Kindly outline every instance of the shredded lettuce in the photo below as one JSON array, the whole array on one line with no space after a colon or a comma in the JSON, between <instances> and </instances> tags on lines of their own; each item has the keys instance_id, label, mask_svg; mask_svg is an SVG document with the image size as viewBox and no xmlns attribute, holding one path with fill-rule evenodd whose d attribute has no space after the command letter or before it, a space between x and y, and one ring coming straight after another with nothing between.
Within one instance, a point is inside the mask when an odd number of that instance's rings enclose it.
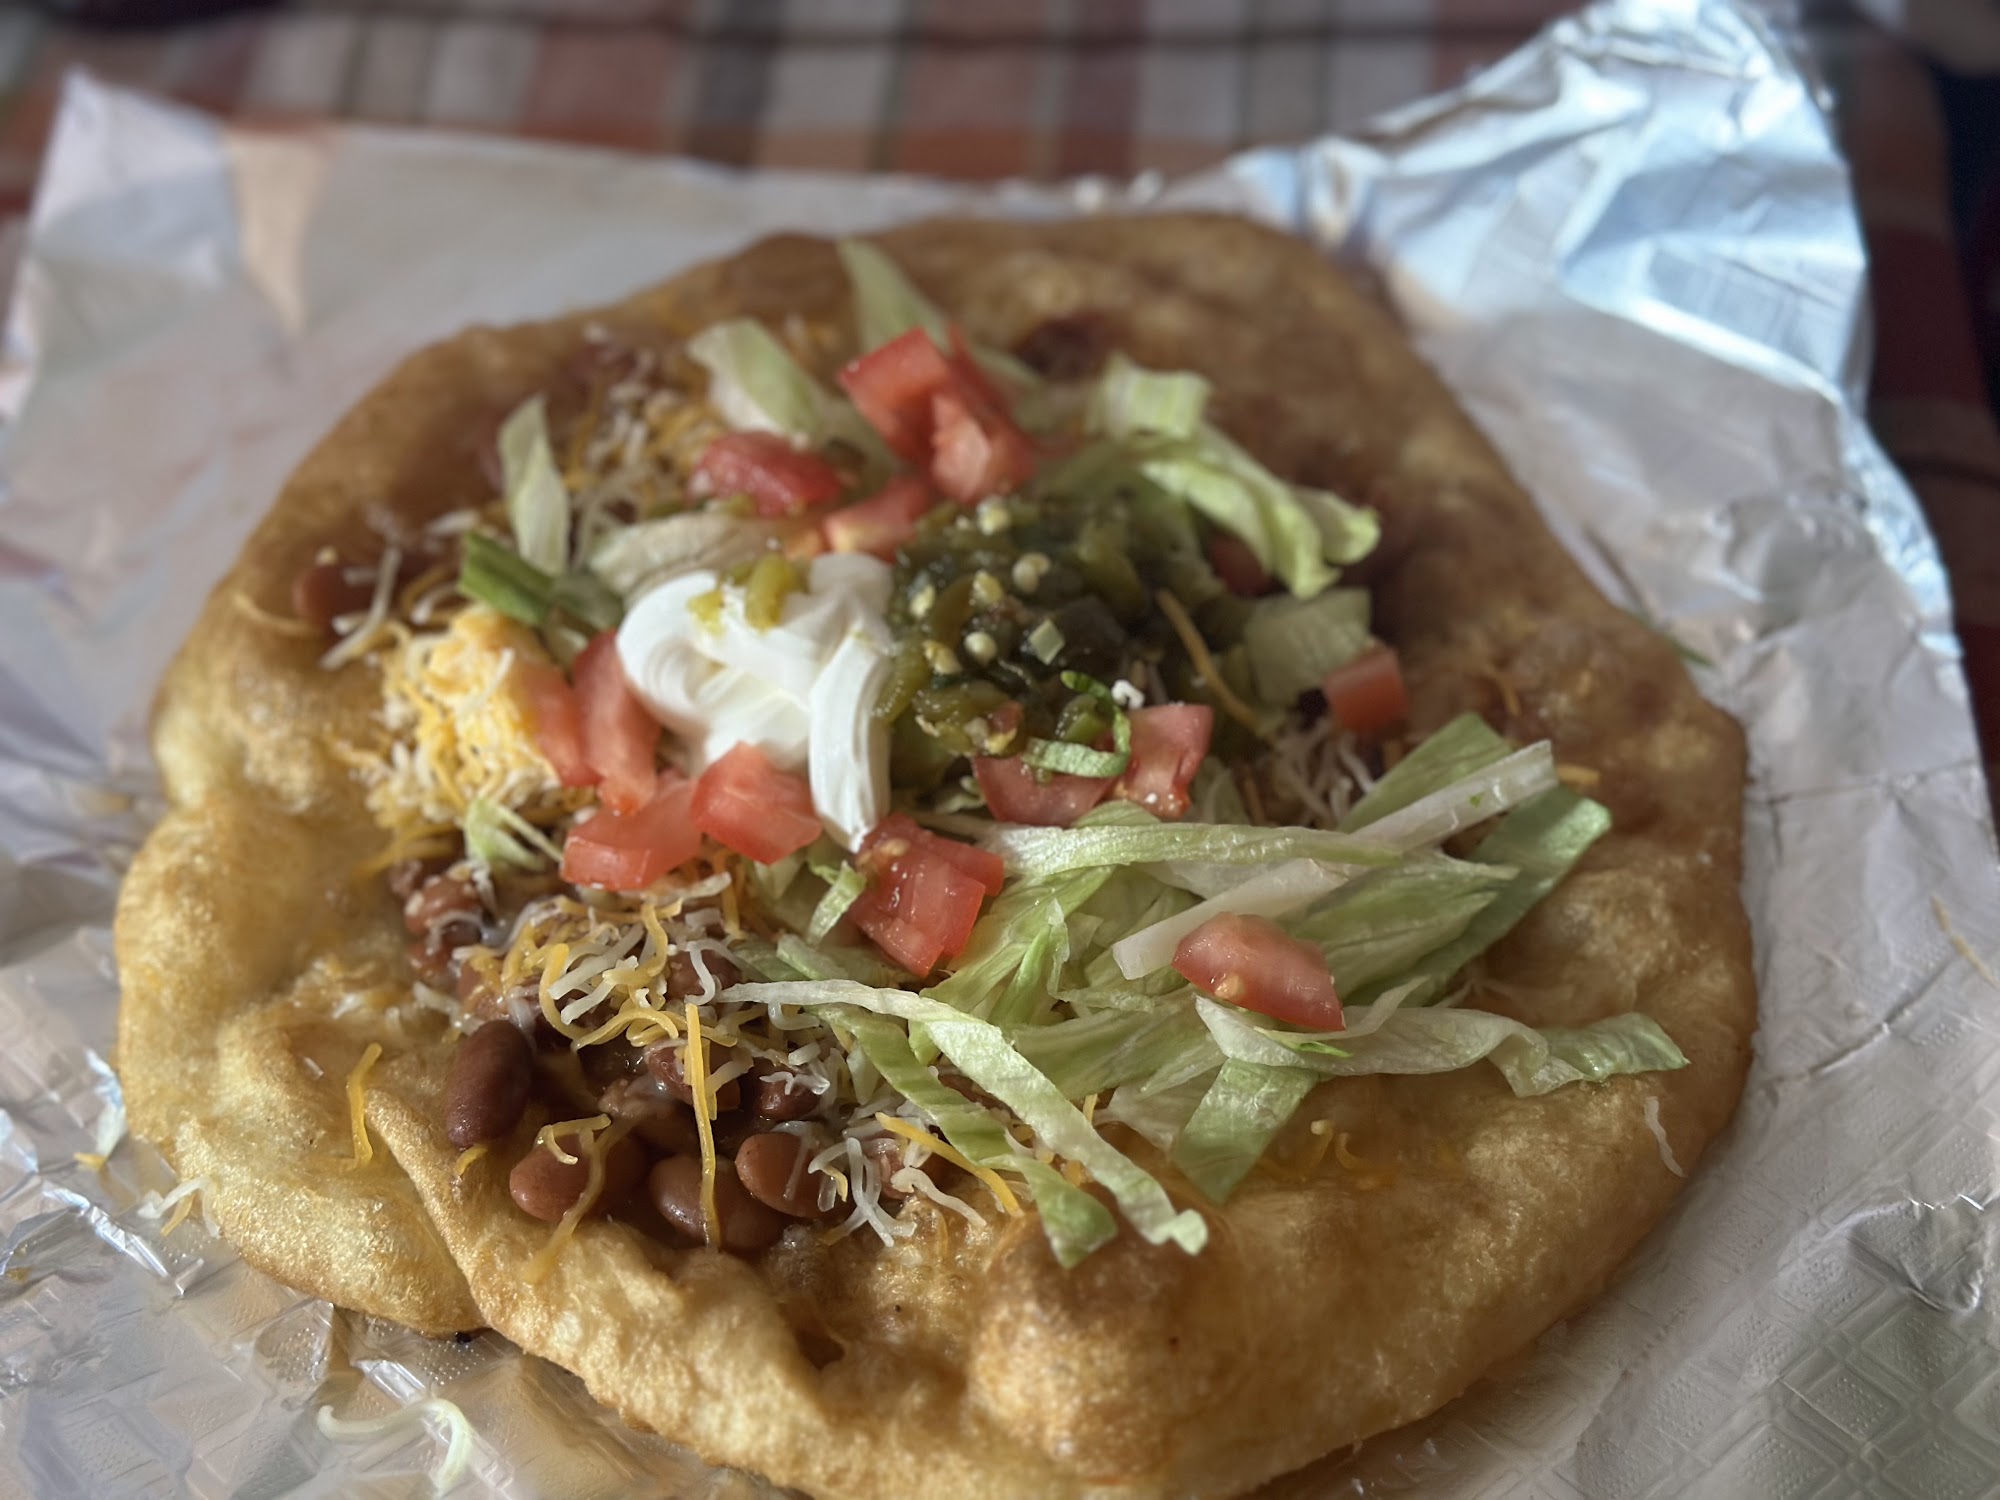
<instances>
[{"instance_id":1,"label":"shredded lettuce","mask_svg":"<svg viewBox=\"0 0 2000 1500\"><path fill-rule=\"evenodd\" d=\"M865 240L843 239L835 245L853 291L858 338L863 351L872 351L913 328L922 328L943 353L954 353L947 318L882 250ZM1039 377L1022 362L998 350L972 344L971 353L981 368L1014 388L1032 392L1041 385Z\"/></svg>"},{"instance_id":2,"label":"shredded lettuce","mask_svg":"<svg viewBox=\"0 0 2000 1500\"><path fill-rule=\"evenodd\" d=\"M850 863L843 863L827 884L827 888L815 908L807 928L806 936L808 943L821 944L866 888L866 877Z\"/></svg>"},{"instance_id":3,"label":"shredded lettuce","mask_svg":"<svg viewBox=\"0 0 2000 1500\"><path fill-rule=\"evenodd\" d=\"M810 980L839 980L879 986L895 984L902 972L878 956L872 948L823 942L815 946L791 931L780 935L774 957L798 975Z\"/></svg>"},{"instance_id":4,"label":"shredded lettuce","mask_svg":"<svg viewBox=\"0 0 2000 1500\"><path fill-rule=\"evenodd\" d=\"M724 993L727 999L753 1004L786 1003L816 1010L846 1004L922 1025L960 1073L1005 1105L1051 1152L1078 1163L1110 1192L1128 1221L1150 1243L1174 1242L1189 1254L1198 1253L1207 1242L1207 1224L1198 1212L1175 1209L1160 1183L1106 1141L1059 1088L1016 1051L999 1028L934 1001L900 990L836 981L783 984L743 984Z\"/></svg>"},{"instance_id":5,"label":"shredded lettuce","mask_svg":"<svg viewBox=\"0 0 2000 1500\"><path fill-rule=\"evenodd\" d=\"M1191 1048L1198 1048L1206 1035L1189 993L1166 1000L1146 996L1144 1008L1108 1009L1047 1025L1027 1027L1011 1034L1016 1049L1072 1099L1102 1093L1126 1083L1150 1078L1183 1059Z\"/></svg>"},{"instance_id":6,"label":"shredded lettuce","mask_svg":"<svg viewBox=\"0 0 2000 1500\"><path fill-rule=\"evenodd\" d=\"M1170 965L1180 942L1203 923L1223 913L1237 913L1277 919L1301 910L1353 878L1354 870L1297 858L1260 871L1225 891L1114 943L1110 952L1124 978L1137 980Z\"/></svg>"},{"instance_id":7,"label":"shredded lettuce","mask_svg":"<svg viewBox=\"0 0 2000 1500\"><path fill-rule=\"evenodd\" d=\"M914 328L922 327L942 351L950 352L948 325L943 313L913 284L891 258L873 244L860 239L843 239L835 245L853 291L858 340L863 351L873 350Z\"/></svg>"},{"instance_id":8,"label":"shredded lettuce","mask_svg":"<svg viewBox=\"0 0 2000 1500\"><path fill-rule=\"evenodd\" d=\"M1518 1096L1539 1095L1571 1083L1600 1081L1621 1074L1672 1070L1686 1066L1687 1059L1654 1019L1636 1012L1614 1016L1581 1028L1533 1028L1507 1017L1477 1010L1398 1006L1372 1031L1303 1035L1255 1025L1244 1011L1200 996L1196 1006L1224 1056L1261 1064L1303 1067L1325 1077L1452 1072L1483 1059L1492 1062Z\"/></svg>"},{"instance_id":9,"label":"shredded lettuce","mask_svg":"<svg viewBox=\"0 0 2000 1500\"><path fill-rule=\"evenodd\" d=\"M1289 708L1303 692L1319 687L1326 674L1366 650L1370 640L1369 597L1364 589L1331 588L1308 600L1281 597L1260 601L1245 621L1241 638L1258 698L1272 707Z\"/></svg>"},{"instance_id":10,"label":"shredded lettuce","mask_svg":"<svg viewBox=\"0 0 2000 1500\"><path fill-rule=\"evenodd\" d=\"M1121 352L1113 352L1093 391L1086 415L1086 430L1119 439L1148 434L1180 439L1193 438L1200 428L1211 391L1209 382L1193 372L1157 372L1140 367Z\"/></svg>"},{"instance_id":11,"label":"shredded lettuce","mask_svg":"<svg viewBox=\"0 0 2000 1500\"><path fill-rule=\"evenodd\" d=\"M570 499L554 459L548 435L544 398L539 393L517 407L501 426L498 443L502 466L505 509L522 559L545 574L558 575L567 569L570 525Z\"/></svg>"},{"instance_id":12,"label":"shredded lettuce","mask_svg":"<svg viewBox=\"0 0 2000 1500\"><path fill-rule=\"evenodd\" d=\"M1084 868L1049 880L1015 882L994 899L980 918L954 972L925 991L926 997L970 1014L985 1015L1039 936L1063 924L1114 875L1107 868Z\"/></svg>"},{"instance_id":13,"label":"shredded lettuce","mask_svg":"<svg viewBox=\"0 0 2000 1500\"><path fill-rule=\"evenodd\" d=\"M1544 793L1509 814L1475 850L1470 863L1513 872L1507 882L1471 916L1460 933L1396 973L1397 982L1419 981L1418 1003L1436 998L1460 969L1501 939L1568 874L1579 859L1611 826L1610 812L1600 804L1561 787ZM1387 979L1385 975L1373 983L1357 979L1357 999L1365 1000Z\"/></svg>"},{"instance_id":14,"label":"shredded lettuce","mask_svg":"<svg viewBox=\"0 0 2000 1500\"><path fill-rule=\"evenodd\" d=\"M1292 486L1293 498L1308 511L1320 532L1324 552L1329 561L1339 564L1352 564L1368 556L1379 543L1381 531L1380 519L1374 511L1353 505L1331 492L1302 485Z\"/></svg>"},{"instance_id":15,"label":"shredded lettuce","mask_svg":"<svg viewBox=\"0 0 2000 1500\"><path fill-rule=\"evenodd\" d=\"M1460 830L1485 821L1558 786L1551 746L1544 741L1519 750L1467 777L1370 823L1364 836L1405 851L1434 846Z\"/></svg>"},{"instance_id":16,"label":"shredded lettuce","mask_svg":"<svg viewBox=\"0 0 2000 1500\"><path fill-rule=\"evenodd\" d=\"M1242 539L1268 573L1280 579L1295 596L1312 597L1331 585L1339 575L1326 561L1320 531L1311 513L1294 499L1289 487L1274 477L1243 450L1207 428L1194 439L1149 439L1135 445L1138 471L1148 479Z\"/></svg>"},{"instance_id":17,"label":"shredded lettuce","mask_svg":"<svg viewBox=\"0 0 2000 1500\"><path fill-rule=\"evenodd\" d=\"M1103 1204L1039 1160L1016 1152L1005 1130L991 1113L940 1082L919 1059L895 1020L849 1008L840 1018L885 1080L931 1118L954 1147L978 1165L1021 1173L1026 1178L1054 1253L1065 1268L1072 1267L1116 1235L1116 1223Z\"/></svg>"},{"instance_id":18,"label":"shredded lettuce","mask_svg":"<svg viewBox=\"0 0 2000 1500\"><path fill-rule=\"evenodd\" d=\"M1009 872L1033 879L1094 867L1115 867L1185 860L1251 867L1292 859L1311 859L1334 865L1381 868L1398 862L1398 850L1373 840L1314 828L1200 824L1083 824L1067 829L1001 825L988 832L981 842L1003 859Z\"/></svg>"},{"instance_id":19,"label":"shredded lettuce","mask_svg":"<svg viewBox=\"0 0 2000 1500\"><path fill-rule=\"evenodd\" d=\"M485 798L474 798L468 807L463 824L467 852L474 861L490 869L505 866L527 869L540 868L546 860L560 862L562 851L543 832L511 809Z\"/></svg>"},{"instance_id":20,"label":"shredded lettuce","mask_svg":"<svg viewBox=\"0 0 2000 1500\"><path fill-rule=\"evenodd\" d=\"M1365 557L1379 541L1380 523L1373 512L1346 504L1327 492L1286 484L1213 426L1203 422L1189 438L1147 437L1132 439L1131 450L1140 474L1241 538L1265 568L1299 598L1312 598L1334 582L1337 575L1331 564L1351 563Z\"/></svg>"},{"instance_id":21,"label":"shredded lettuce","mask_svg":"<svg viewBox=\"0 0 2000 1500\"><path fill-rule=\"evenodd\" d=\"M1351 882L1288 927L1294 935L1319 945L1342 995L1354 1002L1371 986L1396 980L1429 955L1456 941L1479 914L1494 903L1513 873L1505 866L1428 855L1391 870L1371 872Z\"/></svg>"},{"instance_id":22,"label":"shredded lettuce","mask_svg":"<svg viewBox=\"0 0 2000 1500\"><path fill-rule=\"evenodd\" d=\"M886 455L879 438L849 403L832 394L802 367L763 323L748 317L713 324L687 343L688 352L710 375L709 398L731 429L774 433L801 447L814 448L833 438L848 444L873 463L886 464Z\"/></svg>"},{"instance_id":23,"label":"shredded lettuce","mask_svg":"<svg viewBox=\"0 0 2000 1500\"><path fill-rule=\"evenodd\" d=\"M1082 1166L1111 1193L1129 1222L1150 1244L1171 1241L1190 1254L1199 1253L1208 1240L1208 1226L1198 1212L1176 1209L1160 1183L1107 1142L1061 1091L1015 1051L995 1027L969 1019L926 1018L930 1033L945 1054L975 1083L1006 1105L1053 1152Z\"/></svg>"},{"instance_id":24,"label":"shredded lettuce","mask_svg":"<svg viewBox=\"0 0 2000 1500\"><path fill-rule=\"evenodd\" d=\"M1208 1090L1219 1068L1213 1060L1207 1069L1172 1086L1148 1091L1131 1085L1117 1089L1098 1113L1099 1120L1126 1125L1161 1150L1169 1153Z\"/></svg>"},{"instance_id":25,"label":"shredded lettuce","mask_svg":"<svg viewBox=\"0 0 2000 1500\"><path fill-rule=\"evenodd\" d=\"M1475 714L1465 713L1453 719L1423 740L1381 778L1338 824L1341 832L1354 833L1507 757L1511 745Z\"/></svg>"},{"instance_id":26,"label":"shredded lettuce","mask_svg":"<svg viewBox=\"0 0 2000 1500\"><path fill-rule=\"evenodd\" d=\"M832 403L828 392L802 367L760 321L740 317L711 325L687 343L687 352L710 376L708 399L732 430L771 432L801 446L814 446L827 437L827 407Z\"/></svg>"},{"instance_id":27,"label":"shredded lettuce","mask_svg":"<svg viewBox=\"0 0 2000 1500\"><path fill-rule=\"evenodd\" d=\"M1227 1060L1181 1131L1173 1149L1173 1163L1214 1203L1224 1202L1321 1078L1309 1068L1246 1061L1233 1057Z\"/></svg>"}]
</instances>

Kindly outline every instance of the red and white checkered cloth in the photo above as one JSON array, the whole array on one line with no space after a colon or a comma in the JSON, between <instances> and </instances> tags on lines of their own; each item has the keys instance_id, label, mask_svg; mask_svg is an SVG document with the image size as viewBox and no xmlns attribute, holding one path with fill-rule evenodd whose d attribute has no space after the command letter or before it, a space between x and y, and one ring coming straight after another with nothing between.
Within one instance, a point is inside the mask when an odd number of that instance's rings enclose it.
<instances>
[{"instance_id":1,"label":"red and white checkered cloth","mask_svg":"<svg viewBox=\"0 0 2000 1500\"><path fill-rule=\"evenodd\" d=\"M822 0L324 0L149 32L66 29L22 9L0 12L0 215L26 207L64 71L72 65L236 119L334 118L491 131L701 157L735 165L904 171L976 179L1193 169L1245 146L1339 129L1457 81L1571 7L1559 0ZM1920 491L1947 557L1990 774L2000 753L2000 443L1984 398L1972 316L1951 231L1944 127L1930 78L1909 51L1832 0L1808 6L1808 32L1837 99L1873 257L1877 346L1873 414L1879 433Z\"/></svg>"}]
</instances>

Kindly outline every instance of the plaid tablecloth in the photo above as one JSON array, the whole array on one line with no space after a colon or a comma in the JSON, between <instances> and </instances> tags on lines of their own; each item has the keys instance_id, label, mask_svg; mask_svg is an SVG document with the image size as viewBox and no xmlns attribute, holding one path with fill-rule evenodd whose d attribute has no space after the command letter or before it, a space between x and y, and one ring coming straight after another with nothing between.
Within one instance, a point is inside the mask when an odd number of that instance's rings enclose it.
<instances>
[{"instance_id":1,"label":"plaid tablecloth","mask_svg":"<svg viewBox=\"0 0 2000 1500\"><path fill-rule=\"evenodd\" d=\"M1570 7L1564 0L790 0L321 0L160 30L113 32L64 27L25 9L0 11L0 215L25 209L64 70L75 66L239 119L291 120L336 117L509 133L703 157L723 163L903 171L971 178L1188 170L1247 145L1333 131L1458 80ZM1873 256L1877 349L1872 408L1877 429L1922 496L1947 558L1990 775L2000 759L2000 442L1984 396L1973 314L1952 233L1945 126L1931 78L1913 54L1833 0L1807 4L1805 28L1837 101Z\"/></svg>"}]
</instances>

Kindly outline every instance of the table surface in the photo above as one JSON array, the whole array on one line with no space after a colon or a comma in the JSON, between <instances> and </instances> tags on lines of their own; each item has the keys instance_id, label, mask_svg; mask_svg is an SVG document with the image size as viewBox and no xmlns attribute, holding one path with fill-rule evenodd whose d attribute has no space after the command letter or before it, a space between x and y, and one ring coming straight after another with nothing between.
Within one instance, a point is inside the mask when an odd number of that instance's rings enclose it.
<instances>
[{"instance_id":1,"label":"table surface","mask_svg":"<svg viewBox=\"0 0 2000 1500\"><path fill-rule=\"evenodd\" d=\"M426 0L332 0L248 11L177 27L125 32L66 26L24 9L0 11L0 216L26 210L63 74L73 66L240 120L343 119L485 131L693 156L733 165L903 171L975 179L1195 169L1245 146L1333 131L1458 81L1572 7L1561 0L981 0ZM1836 101L1872 257L1876 352L1870 414L1881 439L1919 492L1945 555L1991 787L2000 768L2000 441L1987 401L1952 217L1946 125L1931 75L1916 55L1833 0L1806 5L1804 32Z\"/></svg>"}]
</instances>

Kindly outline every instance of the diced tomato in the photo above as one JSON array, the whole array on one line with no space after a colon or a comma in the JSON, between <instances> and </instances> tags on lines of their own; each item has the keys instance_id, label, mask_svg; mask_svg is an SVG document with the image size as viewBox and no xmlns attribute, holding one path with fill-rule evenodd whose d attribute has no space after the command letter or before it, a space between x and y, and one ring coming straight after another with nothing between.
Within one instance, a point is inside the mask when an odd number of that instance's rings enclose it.
<instances>
[{"instance_id":1,"label":"diced tomato","mask_svg":"<svg viewBox=\"0 0 2000 1500\"><path fill-rule=\"evenodd\" d=\"M1003 757L975 757L971 765L992 816L1004 822L1045 826L1069 826L1103 798L1114 779L1055 773L1039 774L1018 756Z\"/></svg>"},{"instance_id":2,"label":"diced tomato","mask_svg":"<svg viewBox=\"0 0 2000 1500\"><path fill-rule=\"evenodd\" d=\"M1393 648L1378 644L1328 673L1322 682L1329 709L1339 724L1365 739L1373 739L1408 717L1409 701L1398 658Z\"/></svg>"},{"instance_id":3,"label":"diced tomato","mask_svg":"<svg viewBox=\"0 0 2000 1500\"><path fill-rule=\"evenodd\" d=\"M934 444L930 472L940 491L963 504L972 504L990 495L1013 489L1034 474L1035 456L1027 437L999 407L987 405L966 382L936 391L932 397Z\"/></svg>"},{"instance_id":4,"label":"diced tomato","mask_svg":"<svg viewBox=\"0 0 2000 1500\"><path fill-rule=\"evenodd\" d=\"M876 861L900 857L900 845L916 848L928 858L943 861L976 879L988 895L998 895L1004 883L1005 867L1000 857L988 851L929 831L904 814L896 813L884 818L862 843L860 854L865 869Z\"/></svg>"},{"instance_id":5,"label":"diced tomato","mask_svg":"<svg viewBox=\"0 0 2000 1500\"><path fill-rule=\"evenodd\" d=\"M955 323L948 329L954 352L950 360L962 384L982 403L993 410L1005 413L1010 411L1010 405L1004 392L978 362L959 327Z\"/></svg>"},{"instance_id":6,"label":"diced tomato","mask_svg":"<svg viewBox=\"0 0 2000 1500\"><path fill-rule=\"evenodd\" d=\"M837 377L862 415L897 454L913 464L923 465L929 459L933 426L931 399L936 390L956 383L956 372L925 331L916 327L846 365Z\"/></svg>"},{"instance_id":7,"label":"diced tomato","mask_svg":"<svg viewBox=\"0 0 2000 1500\"><path fill-rule=\"evenodd\" d=\"M625 814L604 809L572 828L564 846L561 874L570 883L628 891L641 890L699 853L701 839L690 814L694 785L675 771L660 772L652 795L636 810Z\"/></svg>"},{"instance_id":8,"label":"diced tomato","mask_svg":"<svg viewBox=\"0 0 2000 1500\"><path fill-rule=\"evenodd\" d=\"M760 863L770 864L814 842L823 832L806 778L777 769L760 746L743 741L710 765L696 781L691 815L697 828L727 847Z\"/></svg>"},{"instance_id":9,"label":"diced tomato","mask_svg":"<svg viewBox=\"0 0 2000 1500\"><path fill-rule=\"evenodd\" d=\"M1251 1010L1313 1030L1339 1030L1344 1023L1334 981L1319 947L1291 936L1268 918L1228 912L1210 919L1183 938L1175 953L1173 968L1202 992Z\"/></svg>"},{"instance_id":10,"label":"diced tomato","mask_svg":"<svg viewBox=\"0 0 2000 1500\"><path fill-rule=\"evenodd\" d=\"M827 514L820 523L829 547L836 552L865 552L892 562L898 549L914 537L918 524L936 502L929 483L920 475L905 474L893 477L877 495Z\"/></svg>"},{"instance_id":11,"label":"diced tomato","mask_svg":"<svg viewBox=\"0 0 2000 1500\"><path fill-rule=\"evenodd\" d=\"M1232 532L1217 530L1210 535L1207 545L1208 557L1217 574L1229 589L1240 596L1252 597L1264 595L1272 590L1273 579L1248 543Z\"/></svg>"},{"instance_id":12,"label":"diced tomato","mask_svg":"<svg viewBox=\"0 0 2000 1500\"><path fill-rule=\"evenodd\" d=\"M1179 819L1189 806L1188 790L1207 753L1213 730L1213 710L1205 704L1168 704L1134 710L1131 714L1131 761L1112 792L1114 798L1132 802L1164 819Z\"/></svg>"},{"instance_id":13,"label":"diced tomato","mask_svg":"<svg viewBox=\"0 0 2000 1500\"><path fill-rule=\"evenodd\" d=\"M720 494L742 493L751 497L761 517L785 517L839 498L842 482L833 468L818 455L796 449L782 437L768 432L731 432L712 439L698 459L695 470Z\"/></svg>"},{"instance_id":14,"label":"diced tomato","mask_svg":"<svg viewBox=\"0 0 2000 1500\"><path fill-rule=\"evenodd\" d=\"M585 755L581 707L577 695L560 669L548 662L532 661L519 663L515 668L532 721L536 744L555 771L560 783L567 787L589 786L599 779Z\"/></svg>"},{"instance_id":15,"label":"diced tomato","mask_svg":"<svg viewBox=\"0 0 2000 1500\"><path fill-rule=\"evenodd\" d=\"M870 880L867 888L848 909L848 918L895 962L919 977L927 976L940 960L963 952L987 895L998 893L1005 871L997 856L928 832L903 815L890 815L864 841L857 861Z\"/></svg>"},{"instance_id":16,"label":"diced tomato","mask_svg":"<svg viewBox=\"0 0 2000 1500\"><path fill-rule=\"evenodd\" d=\"M577 659L572 670L581 714L584 756L599 779L599 798L616 813L636 812L653 794L656 782L655 754L662 728L628 686L617 651L615 632L606 631L592 639Z\"/></svg>"}]
</instances>

